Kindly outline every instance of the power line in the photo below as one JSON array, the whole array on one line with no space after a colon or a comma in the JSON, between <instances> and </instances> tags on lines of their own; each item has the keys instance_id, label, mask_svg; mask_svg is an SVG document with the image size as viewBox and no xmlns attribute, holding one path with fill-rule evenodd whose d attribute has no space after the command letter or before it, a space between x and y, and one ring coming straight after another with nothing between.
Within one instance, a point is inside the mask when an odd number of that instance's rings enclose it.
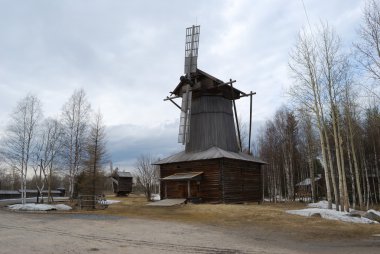
<instances>
[{"instance_id":1,"label":"power line","mask_svg":"<svg viewBox=\"0 0 380 254\"><path fill-rule=\"evenodd\" d=\"M306 7L304 3L304 0L301 0L303 7L305 15L306 16L310 31L312 33L311 25L309 19L307 12Z\"/></svg>"}]
</instances>

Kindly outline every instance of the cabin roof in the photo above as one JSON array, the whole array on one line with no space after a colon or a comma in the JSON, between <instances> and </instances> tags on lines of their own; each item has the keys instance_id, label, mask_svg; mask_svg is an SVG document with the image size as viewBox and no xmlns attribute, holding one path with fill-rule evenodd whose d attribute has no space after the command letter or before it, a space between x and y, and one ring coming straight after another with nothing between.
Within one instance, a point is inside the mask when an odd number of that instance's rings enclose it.
<instances>
[{"instance_id":1,"label":"cabin roof","mask_svg":"<svg viewBox=\"0 0 380 254\"><path fill-rule=\"evenodd\" d=\"M194 179L203 174L203 172L187 172L183 173L176 173L172 175L170 175L161 179L162 180L189 180Z\"/></svg>"},{"instance_id":2,"label":"cabin roof","mask_svg":"<svg viewBox=\"0 0 380 254\"><path fill-rule=\"evenodd\" d=\"M309 178L307 178L302 181L296 184L296 186L307 186L311 185L311 179ZM321 178L321 176L318 176L314 178L314 182L319 181Z\"/></svg>"},{"instance_id":3,"label":"cabin roof","mask_svg":"<svg viewBox=\"0 0 380 254\"><path fill-rule=\"evenodd\" d=\"M224 84L225 82L199 69L197 69L196 73L192 74L192 79L195 78L200 79L204 78L212 80L214 83L214 88L218 88L218 86ZM171 93L177 95L177 96L181 96L182 95L181 90L182 87L185 83L182 81L180 81L178 85L176 87ZM234 87L233 90L235 95L234 96L235 99L241 98L239 97L244 94L243 92L239 90ZM223 87L224 87L225 90L227 88L224 86L220 86Z\"/></svg>"},{"instance_id":4,"label":"cabin roof","mask_svg":"<svg viewBox=\"0 0 380 254\"><path fill-rule=\"evenodd\" d=\"M155 165L167 164L171 163L180 162L193 161L213 159L224 158L234 159L238 160L254 162L261 164L267 164L263 160L257 159L250 155L240 152L237 153L224 150L218 147L214 146L204 151L198 152L187 152L183 151L153 163Z\"/></svg>"},{"instance_id":5,"label":"cabin roof","mask_svg":"<svg viewBox=\"0 0 380 254\"><path fill-rule=\"evenodd\" d=\"M127 177L132 178L132 174L130 172L126 172L124 171L122 172L118 172L115 174L119 177Z\"/></svg>"}]
</instances>

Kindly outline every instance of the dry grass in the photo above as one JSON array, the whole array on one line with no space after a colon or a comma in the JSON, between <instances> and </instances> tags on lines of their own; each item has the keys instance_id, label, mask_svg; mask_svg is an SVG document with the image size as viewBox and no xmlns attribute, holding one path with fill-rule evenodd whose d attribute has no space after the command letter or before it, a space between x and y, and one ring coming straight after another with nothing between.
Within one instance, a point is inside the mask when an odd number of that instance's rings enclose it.
<instances>
[{"instance_id":1,"label":"dry grass","mask_svg":"<svg viewBox=\"0 0 380 254\"><path fill-rule=\"evenodd\" d=\"M147 218L152 219L177 221L189 223L196 223L221 226L226 227L243 228L247 230L253 229L259 227L264 230L273 231L290 235L300 239L313 239L317 240L357 238L363 238L380 233L380 224L374 224L370 225L347 223L336 221L292 215L285 213L286 210L293 209L301 209L306 206L301 203L286 203L272 204L268 203L260 204L243 204L239 205L229 204L202 204L196 205L192 204L170 207L158 207L146 206L147 202L143 196L131 195L128 197L121 198L109 197L107 198L119 200L122 202L111 205L105 210L90 211L92 213L125 216L136 218Z\"/></svg>"}]
</instances>

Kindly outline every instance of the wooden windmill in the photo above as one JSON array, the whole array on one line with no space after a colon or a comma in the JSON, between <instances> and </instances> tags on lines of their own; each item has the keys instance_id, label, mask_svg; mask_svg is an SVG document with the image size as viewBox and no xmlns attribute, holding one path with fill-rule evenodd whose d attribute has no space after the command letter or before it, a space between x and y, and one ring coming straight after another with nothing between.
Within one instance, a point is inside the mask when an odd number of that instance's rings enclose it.
<instances>
[{"instance_id":1,"label":"wooden windmill","mask_svg":"<svg viewBox=\"0 0 380 254\"><path fill-rule=\"evenodd\" d=\"M193 26L186 29L185 56L185 75L180 77L180 82L166 99L175 104L180 110L180 119L178 141L186 146L184 151L155 163L160 166L161 180L161 197L172 198L182 197L194 200L229 202L239 201L261 201L261 191L259 187L261 182L261 169L260 165L264 163L241 151L240 133L238 127L235 100L248 95L251 99L255 93L245 93L233 87L234 81L224 82L197 68L200 26ZM241 177L234 176L232 181L227 175L237 169ZM245 186L238 195L233 189ZM182 102L180 107L174 100L181 97ZM232 162L230 171L227 167ZM231 196L227 190L231 189Z\"/></svg>"}]
</instances>

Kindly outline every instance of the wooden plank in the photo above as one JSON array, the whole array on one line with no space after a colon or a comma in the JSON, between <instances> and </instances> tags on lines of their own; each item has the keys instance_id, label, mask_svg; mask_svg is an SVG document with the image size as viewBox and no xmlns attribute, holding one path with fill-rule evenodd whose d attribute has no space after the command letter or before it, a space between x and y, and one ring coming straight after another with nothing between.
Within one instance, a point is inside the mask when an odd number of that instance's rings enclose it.
<instances>
[{"instance_id":1,"label":"wooden plank","mask_svg":"<svg viewBox=\"0 0 380 254\"><path fill-rule=\"evenodd\" d=\"M163 206L165 207L178 205L183 204L186 202L186 199L163 199L165 200L155 201L157 202L148 203L147 206Z\"/></svg>"}]
</instances>

